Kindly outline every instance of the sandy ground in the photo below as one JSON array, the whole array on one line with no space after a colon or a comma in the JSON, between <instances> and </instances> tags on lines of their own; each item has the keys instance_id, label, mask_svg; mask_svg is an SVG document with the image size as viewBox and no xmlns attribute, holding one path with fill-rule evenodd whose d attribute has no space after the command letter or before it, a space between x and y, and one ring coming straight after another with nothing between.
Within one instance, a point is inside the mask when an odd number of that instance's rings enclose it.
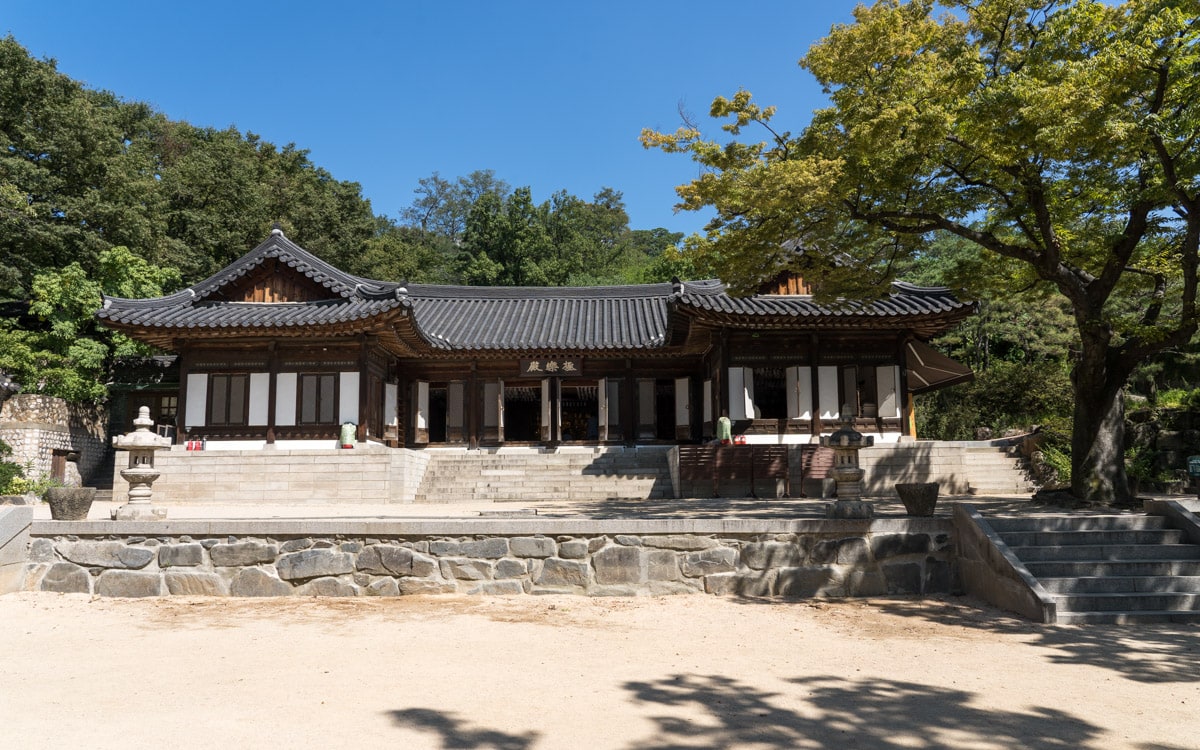
<instances>
[{"instance_id":1,"label":"sandy ground","mask_svg":"<svg viewBox=\"0 0 1200 750\"><path fill-rule=\"evenodd\" d=\"M838 748L1196 748L1200 742L1200 628L1190 626L1046 627L1020 621L966 599L818 601L769 604L701 596L643 599L414 597L383 600L92 599L84 595L27 594L0 596L0 748L126 748L142 746L253 748L304 746L327 748Z\"/></svg>"}]
</instances>

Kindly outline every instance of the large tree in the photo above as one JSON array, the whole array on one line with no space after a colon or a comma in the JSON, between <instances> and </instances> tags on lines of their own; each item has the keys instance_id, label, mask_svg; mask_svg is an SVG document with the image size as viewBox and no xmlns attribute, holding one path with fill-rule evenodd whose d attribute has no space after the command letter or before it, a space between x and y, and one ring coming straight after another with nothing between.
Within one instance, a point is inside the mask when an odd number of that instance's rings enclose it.
<instances>
[{"instance_id":1,"label":"large tree","mask_svg":"<svg viewBox=\"0 0 1200 750\"><path fill-rule=\"evenodd\" d=\"M1078 339L1073 368L1072 494L1104 503L1129 500L1123 461L1123 386L1138 363L1169 348L1186 345L1197 330L1196 298L1200 199L1200 0L1133 0L1117 6L1095 1L947 0L938 7L928 0L883 1L855 10L855 23L836 27L799 62L820 81L832 101L798 137L773 128L773 108L757 106L746 91L715 100L711 112L734 139L724 144L707 139L689 125L672 134L644 132L645 145L686 153L709 170L679 190L683 208L715 207L717 213L700 242L734 279L749 287L758 275L800 262L780 241L798 238L808 259L838 257L842 262L828 265L833 289L885 281L898 259L916 253L934 232L955 235L972 243L987 262L998 265L1014 284L1043 284L1068 301ZM749 143L738 136L754 123L766 127L767 140Z\"/></svg>"}]
</instances>

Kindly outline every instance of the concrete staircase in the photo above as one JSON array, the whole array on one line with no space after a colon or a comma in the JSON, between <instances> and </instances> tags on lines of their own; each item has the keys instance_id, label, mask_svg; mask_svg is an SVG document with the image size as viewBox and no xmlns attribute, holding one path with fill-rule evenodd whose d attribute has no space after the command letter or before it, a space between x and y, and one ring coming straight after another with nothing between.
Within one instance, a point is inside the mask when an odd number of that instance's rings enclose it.
<instances>
[{"instance_id":1,"label":"concrete staircase","mask_svg":"<svg viewBox=\"0 0 1200 750\"><path fill-rule=\"evenodd\" d=\"M427 451L430 460L413 500L418 503L563 501L601 501L613 499L645 499L670 497L672 493L667 449L654 447L632 448L585 448L543 452L538 449L505 448L493 451Z\"/></svg>"},{"instance_id":2,"label":"concrete staircase","mask_svg":"<svg viewBox=\"0 0 1200 750\"><path fill-rule=\"evenodd\" d=\"M1183 531L1166 527L1163 516L1106 515L1005 518L990 517L986 520L1056 602L1058 623L1200 622L1200 545L1186 543Z\"/></svg>"},{"instance_id":3,"label":"concrete staircase","mask_svg":"<svg viewBox=\"0 0 1200 750\"><path fill-rule=\"evenodd\" d=\"M963 471L968 481L968 493L974 495L1013 495L1030 494L1038 489L1033 481L1028 460L1020 454L1017 446L985 446L963 447L962 462Z\"/></svg>"}]
</instances>

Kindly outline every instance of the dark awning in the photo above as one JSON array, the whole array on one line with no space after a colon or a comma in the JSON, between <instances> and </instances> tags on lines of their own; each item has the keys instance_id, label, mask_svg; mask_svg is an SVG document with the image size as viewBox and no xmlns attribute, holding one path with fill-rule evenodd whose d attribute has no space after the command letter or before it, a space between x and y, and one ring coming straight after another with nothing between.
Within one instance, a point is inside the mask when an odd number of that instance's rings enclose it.
<instances>
[{"instance_id":1,"label":"dark awning","mask_svg":"<svg viewBox=\"0 0 1200 750\"><path fill-rule=\"evenodd\" d=\"M938 352L927 344L916 340L910 340L907 345L907 386L910 393L917 394L972 380L974 376L970 368Z\"/></svg>"}]
</instances>

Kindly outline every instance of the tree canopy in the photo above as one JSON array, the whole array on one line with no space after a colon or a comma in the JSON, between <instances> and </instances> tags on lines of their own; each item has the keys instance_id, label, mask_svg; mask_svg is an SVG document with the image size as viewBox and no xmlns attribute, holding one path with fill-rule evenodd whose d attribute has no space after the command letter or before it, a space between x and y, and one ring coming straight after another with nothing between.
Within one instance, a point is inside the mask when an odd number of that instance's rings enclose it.
<instances>
[{"instance_id":1,"label":"tree canopy","mask_svg":"<svg viewBox=\"0 0 1200 750\"><path fill-rule=\"evenodd\" d=\"M1123 387L1137 364L1165 349L1187 345L1197 331L1196 294L1200 212L1200 5L1197 0L1132 0L1116 6L1093 0L948 0L939 6L928 0L884 0L855 9L855 23L835 27L800 60L829 94L830 102L797 136L774 125L774 108L760 106L746 90L714 101L710 114L726 121L726 142L707 139L692 125L673 133L643 132L644 145L688 154L707 171L679 190L682 209L716 208L716 216L695 244L729 279L748 289L762 275L804 263L823 264L824 293L880 293L899 265L923 251L936 233L956 236L974 247L994 291L1043 287L1068 304L1076 340L1073 363L1072 493L1105 502L1128 500L1122 457ZM763 141L743 137L751 126L762 127Z\"/></svg>"},{"instance_id":2,"label":"tree canopy","mask_svg":"<svg viewBox=\"0 0 1200 750\"><path fill-rule=\"evenodd\" d=\"M261 242L276 221L292 239L336 266L366 277L436 283L587 284L665 280L673 267L659 258L682 237L662 229L632 230L619 192L605 186L588 202L562 191L537 204L529 187L514 189L488 169L447 180L436 174L419 181L412 204L399 209L398 219L376 213L356 182L339 180L310 160L308 151L293 144L278 146L232 127L218 129L170 119L147 105L90 89L57 71L55 61L34 59L12 36L0 40L0 302L9 314L0 323L0 371L12 374L26 389L79 400L103 399L102 373L110 357L129 350L130 342L97 329L91 321L101 293L137 297L161 294L205 278Z\"/></svg>"}]
</instances>

